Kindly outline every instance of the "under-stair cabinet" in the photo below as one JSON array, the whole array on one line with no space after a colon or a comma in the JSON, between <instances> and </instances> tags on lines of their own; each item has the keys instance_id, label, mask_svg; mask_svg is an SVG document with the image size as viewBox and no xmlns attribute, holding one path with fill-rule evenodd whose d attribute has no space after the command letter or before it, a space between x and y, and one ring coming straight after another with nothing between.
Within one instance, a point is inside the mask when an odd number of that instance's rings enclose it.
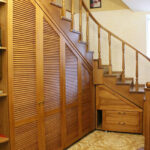
<instances>
[{"instance_id":1,"label":"under-stair cabinet","mask_svg":"<svg viewBox=\"0 0 150 150\"><path fill-rule=\"evenodd\" d=\"M93 79L92 67L76 49L51 17L46 14L36 1L32 0L8 0L6 3L4 0L0 0L0 21L2 45L0 48L0 70L0 91L4 92L0 94L0 150L52 150L63 149L69 146L74 142L84 136L95 128L95 117L94 87L92 83Z\"/></svg>"}]
</instances>

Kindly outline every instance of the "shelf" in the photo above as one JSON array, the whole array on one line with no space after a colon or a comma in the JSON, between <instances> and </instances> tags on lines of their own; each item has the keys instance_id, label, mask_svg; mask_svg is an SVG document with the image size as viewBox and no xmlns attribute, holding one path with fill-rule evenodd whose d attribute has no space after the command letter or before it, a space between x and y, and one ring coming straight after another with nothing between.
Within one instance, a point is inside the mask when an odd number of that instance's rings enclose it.
<instances>
[{"instance_id":1,"label":"shelf","mask_svg":"<svg viewBox=\"0 0 150 150\"><path fill-rule=\"evenodd\" d=\"M0 0L0 3L6 3L6 0Z\"/></svg>"},{"instance_id":2,"label":"shelf","mask_svg":"<svg viewBox=\"0 0 150 150\"><path fill-rule=\"evenodd\" d=\"M2 93L1 95L0 93L0 97L6 97L7 95L7 93Z\"/></svg>"},{"instance_id":3,"label":"shelf","mask_svg":"<svg viewBox=\"0 0 150 150\"><path fill-rule=\"evenodd\" d=\"M8 48L4 47L0 47L0 50L6 50Z\"/></svg>"},{"instance_id":4,"label":"shelf","mask_svg":"<svg viewBox=\"0 0 150 150\"><path fill-rule=\"evenodd\" d=\"M5 143L9 141L9 138L4 137L0 137L0 144Z\"/></svg>"}]
</instances>

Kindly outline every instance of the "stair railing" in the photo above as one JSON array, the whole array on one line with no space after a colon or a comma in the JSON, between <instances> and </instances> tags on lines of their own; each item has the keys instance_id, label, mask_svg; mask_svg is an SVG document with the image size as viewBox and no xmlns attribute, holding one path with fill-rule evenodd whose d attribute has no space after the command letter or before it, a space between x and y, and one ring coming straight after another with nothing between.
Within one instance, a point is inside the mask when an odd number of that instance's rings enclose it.
<instances>
[{"instance_id":1,"label":"stair railing","mask_svg":"<svg viewBox=\"0 0 150 150\"><path fill-rule=\"evenodd\" d=\"M98 49L98 56L99 68L102 68L102 60L101 43L101 32L99 31L103 30L108 34L108 38L109 54L109 73L111 76L112 72L112 50L111 46L112 44L112 40L111 42L112 37L122 42L122 76L121 74L122 81L125 81L125 56L126 46L130 47L131 49L135 51L136 55L136 67L135 82L136 88L138 88L139 78L139 55L143 56L146 60L150 61L150 58L149 58L145 55L130 44L127 42L123 40L119 37L110 31L100 24L92 14L88 8L85 4L83 0L79 0L79 30L80 34L79 41L82 41L83 37L83 33L82 28L83 22L82 20L83 8L86 12L86 46L87 52L89 49L89 29L90 27L89 22L89 18L97 25L98 31L97 35L98 39L98 45L97 43ZM72 0L71 9L71 19L72 17L71 30L75 29L74 28L74 6L75 8L74 2L76 1ZM62 15L65 16L65 0L62 0Z\"/></svg>"},{"instance_id":2,"label":"stair railing","mask_svg":"<svg viewBox=\"0 0 150 150\"><path fill-rule=\"evenodd\" d=\"M89 16L95 23L96 25L97 23L98 29L98 54L99 64L99 68L101 68L102 64L101 51L100 44L101 46L100 39L100 30L102 29L108 33L108 37L109 51L109 74L112 74L112 68L111 51L111 37L113 37L117 39L122 42L122 81L126 80L125 79L125 47L127 46L129 47L136 52L136 76L135 74L136 78L136 84L135 82L136 88L138 88L139 78L139 55L143 56L143 57L149 61L150 61L150 58L149 58L145 55L130 44L123 40L119 37L101 25L92 14L89 10L85 4L83 0L81 0L82 2L82 6L86 11L89 15ZM81 30L80 32L82 32Z\"/></svg>"}]
</instances>

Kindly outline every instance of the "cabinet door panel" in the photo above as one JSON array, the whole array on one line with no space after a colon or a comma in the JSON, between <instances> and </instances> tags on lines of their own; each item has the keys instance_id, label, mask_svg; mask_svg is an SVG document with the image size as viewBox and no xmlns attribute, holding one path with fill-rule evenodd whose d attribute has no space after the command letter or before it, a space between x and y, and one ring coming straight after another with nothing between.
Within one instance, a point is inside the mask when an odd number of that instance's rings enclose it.
<instances>
[{"instance_id":1,"label":"cabinet door panel","mask_svg":"<svg viewBox=\"0 0 150 150\"><path fill-rule=\"evenodd\" d=\"M78 109L78 60L74 53L72 52L70 48L66 45L65 54L65 62L66 82L66 144L67 146L71 143L78 138L79 134L79 130Z\"/></svg>"},{"instance_id":2,"label":"cabinet door panel","mask_svg":"<svg viewBox=\"0 0 150 150\"><path fill-rule=\"evenodd\" d=\"M23 1L17 0L13 0L13 81L12 98L14 111L15 131L15 142L14 147L16 147L12 149L20 150L23 149L33 150L38 150L38 130L37 115L36 88L36 18L36 11L34 5L28 0Z\"/></svg>"},{"instance_id":3,"label":"cabinet door panel","mask_svg":"<svg viewBox=\"0 0 150 150\"><path fill-rule=\"evenodd\" d=\"M61 142L62 144L61 137L61 103L60 84L60 38L58 34L55 31L44 18L44 25L43 23L44 29L44 35L43 33L44 39L43 38L44 42L43 41L44 48L43 52L44 60L44 98L45 96L44 103L45 122L44 124L45 126L46 150L56 150L61 148Z\"/></svg>"}]
</instances>

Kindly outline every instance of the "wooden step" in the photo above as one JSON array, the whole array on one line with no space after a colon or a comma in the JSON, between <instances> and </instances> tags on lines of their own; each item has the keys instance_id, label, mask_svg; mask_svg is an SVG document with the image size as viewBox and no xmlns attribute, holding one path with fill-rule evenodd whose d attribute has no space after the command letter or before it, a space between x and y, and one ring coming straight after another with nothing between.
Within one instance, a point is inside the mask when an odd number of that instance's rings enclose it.
<instances>
[{"instance_id":1,"label":"wooden step","mask_svg":"<svg viewBox=\"0 0 150 150\"><path fill-rule=\"evenodd\" d=\"M62 5L55 2L51 2L50 4L59 8L62 8ZM66 11L71 12L71 10L66 9Z\"/></svg>"},{"instance_id":2,"label":"wooden step","mask_svg":"<svg viewBox=\"0 0 150 150\"><path fill-rule=\"evenodd\" d=\"M87 42L83 41L79 41L79 43L86 45L87 45Z\"/></svg>"},{"instance_id":3,"label":"wooden step","mask_svg":"<svg viewBox=\"0 0 150 150\"><path fill-rule=\"evenodd\" d=\"M138 87L136 87L135 85L130 88L130 93L145 93L145 85L138 85Z\"/></svg>"},{"instance_id":4,"label":"wooden step","mask_svg":"<svg viewBox=\"0 0 150 150\"><path fill-rule=\"evenodd\" d=\"M50 4L59 8L62 8L61 4L59 4L55 2L51 2Z\"/></svg>"},{"instance_id":5,"label":"wooden step","mask_svg":"<svg viewBox=\"0 0 150 150\"><path fill-rule=\"evenodd\" d=\"M109 73L103 75L106 77L115 77L120 78L121 74L121 72L112 72L112 74L107 74Z\"/></svg>"},{"instance_id":6,"label":"wooden step","mask_svg":"<svg viewBox=\"0 0 150 150\"><path fill-rule=\"evenodd\" d=\"M64 16L61 17L63 21L64 20L70 22L73 20L71 19L70 19Z\"/></svg>"},{"instance_id":7,"label":"wooden step","mask_svg":"<svg viewBox=\"0 0 150 150\"><path fill-rule=\"evenodd\" d=\"M123 80L122 82L121 78L118 78L116 84L119 85L132 85L133 83L133 78L125 78L124 82Z\"/></svg>"},{"instance_id":8,"label":"wooden step","mask_svg":"<svg viewBox=\"0 0 150 150\"><path fill-rule=\"evenodd\" d=\"M80 32L75 30L71 30L71 32L78 34L80 34Z\"/></svg>"}]
</instances>

